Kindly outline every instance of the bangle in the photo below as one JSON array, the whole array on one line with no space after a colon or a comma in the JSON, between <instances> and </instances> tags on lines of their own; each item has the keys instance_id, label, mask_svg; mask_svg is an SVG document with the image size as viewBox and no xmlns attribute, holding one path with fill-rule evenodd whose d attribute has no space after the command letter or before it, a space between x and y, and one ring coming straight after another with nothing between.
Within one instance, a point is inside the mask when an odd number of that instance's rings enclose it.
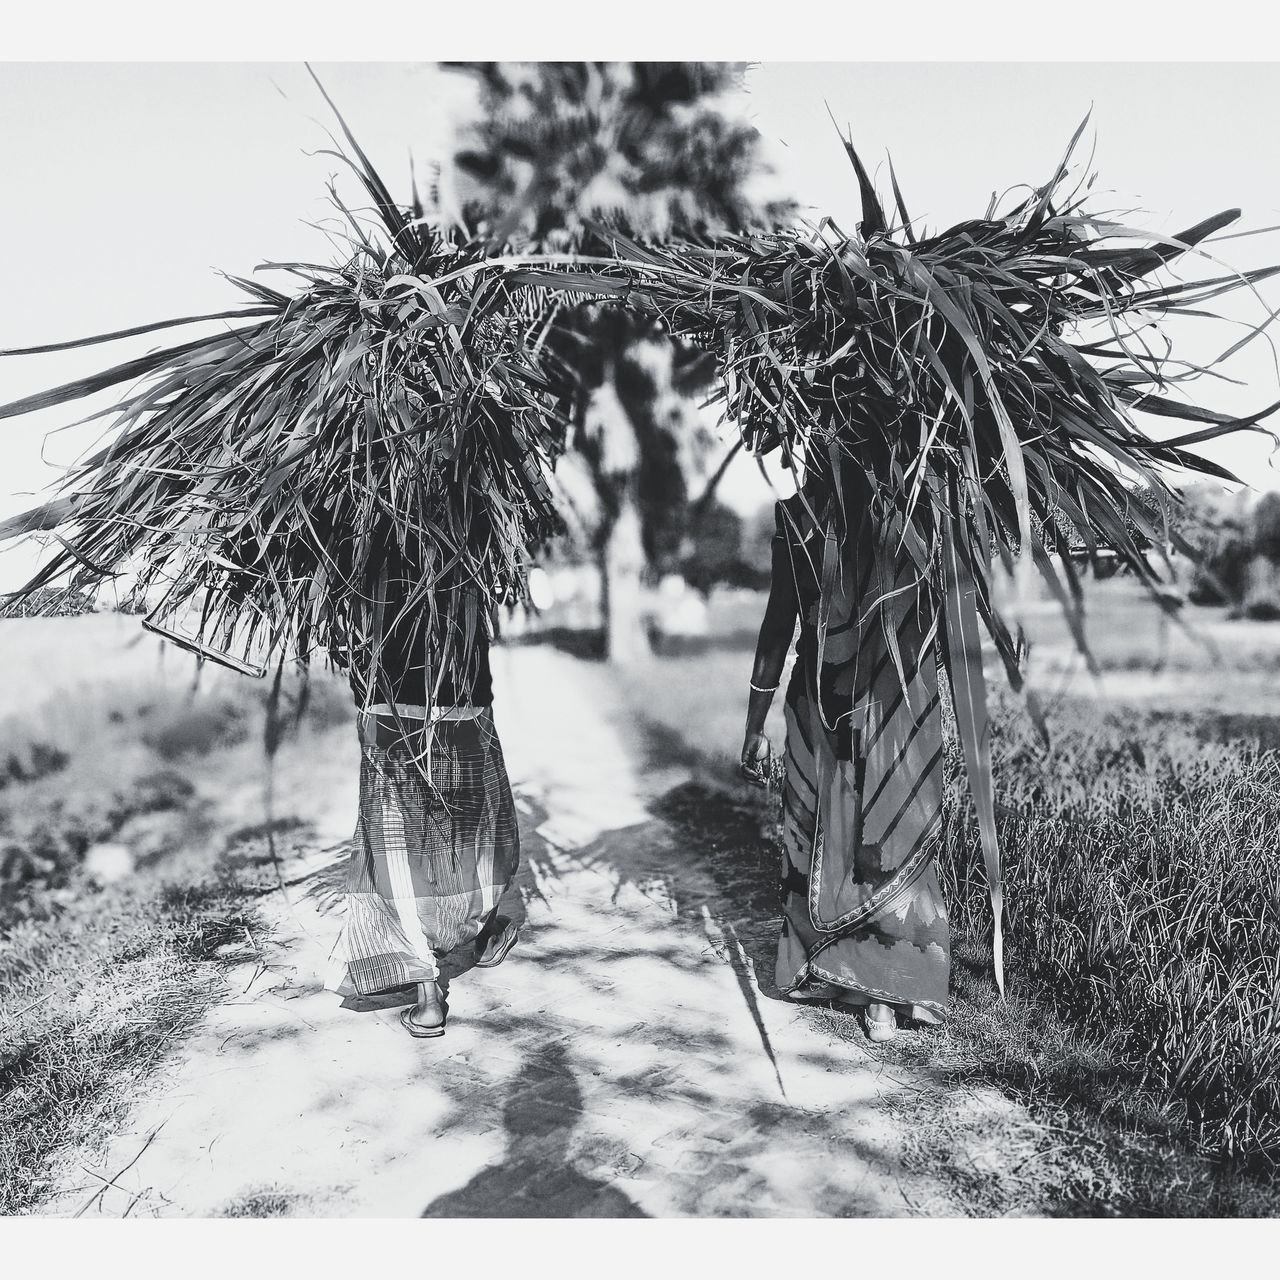
<instances>
[{"instance_id":1,"label":"bangle","mask_svg":"<svg viewBox=\"0 0 1280 1280\"><path fill-rule=\"evenodd\" d=\"M749 682L750 688L755 691L761 693L769 693L776 692L778 687L777 685L767 688L763 688L754 684L754 682Z\"/></svg>"}]
</instances>

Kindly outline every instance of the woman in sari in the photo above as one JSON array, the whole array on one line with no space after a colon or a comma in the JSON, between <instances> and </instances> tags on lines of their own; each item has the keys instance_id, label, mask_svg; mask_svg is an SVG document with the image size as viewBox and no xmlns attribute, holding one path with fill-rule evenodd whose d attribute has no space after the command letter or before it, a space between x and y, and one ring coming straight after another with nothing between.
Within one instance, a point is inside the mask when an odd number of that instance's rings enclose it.
<instances>
[{"instance_id":1,"label":"woman in sari","mask_svg":"<svg viewBox=\"0 0 1280 1280\"><path fill-rule=\"evenodd\" d=\"M343 995L367 996L416 985L416 1003L400 1013L403 1026L417 1038L443 1036L447 1011L441 986L442 964L452 971L500 964L517 940L516 925L498 914L498 903L515 876L519 859L519 834L513 797L493 717L488 628L475 594L462 590L439 594L433 618L423 604L412 605L406 579L386 593L377 626L382 637L381 678L373 694L353 679L361 747L359 815L348 867L345 922L331 957L326 987ZM432 631L457 626L469 637L462 665L429 689L427 655Z\"/></svg>"},{"instance_id":2,"label":"woman in sari","mask_svg":"<svg viewBox=\"0 0 1280 1280\"><path fill-rule=\"evenodd\" d=\"M770 594L760 632L751 682L742 768L749 781L763 783L771 749L763 728L797 626L795 662L785 695L786 739L783 802L782 928L777 952L776 985L794 999L827 1000L864 1009L868 1039L884 1042L896 1036L897 1015L935 1022L945 1013L949 974L949 929L934 860L941 824L943 754L936 651L936 610L906 561L866 512L851 521L851 533L838 539L817 472L796 495L777 504Z\"/></svg>"}]
</instances>

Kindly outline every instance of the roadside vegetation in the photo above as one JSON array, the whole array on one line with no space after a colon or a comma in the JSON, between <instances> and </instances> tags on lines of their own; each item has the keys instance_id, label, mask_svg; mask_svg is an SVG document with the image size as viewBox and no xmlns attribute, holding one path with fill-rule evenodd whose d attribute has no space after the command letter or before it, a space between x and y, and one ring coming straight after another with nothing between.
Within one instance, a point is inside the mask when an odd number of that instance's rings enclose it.
<instances>
[{"instance_id":1,"label":"roadside vegetation","mask_svg":"<svg viewBox=\"0 0 1280 1280\"><path fill-rule=\"evenodd\" d=\"M913 1159L974 1213L1268 1214L1280 1211L1280 1032L1275 1005L1280 983L1280 860L1273 834L1280 825L1280 697L1257 701L1247 715L1225 709L1236 669L1275 670L1262 624L1225 623L1245 637L1227 665L1180 639L1170 652L1168 696L1161 703L1052 698L1053 752L1045 758L1011 700L998 701L995 772L1008 883L1010 998L1000 1002L990 979L986 898L954 742L945 858L954 934L953 1011L946 1028L915 1031L881 1052L927 1083L895 1100ZM259 796L263 774L264 688L243 680L198 690L139 670L7 720L0 760L0 1213L36 1207L59 1156L117 1125L164 1055L225 991L225 967L251 957L263 938L254 898L275 885L270 834L306 840L288 825L246 827L245 796ZM766 933L775 893L777 803L737 779L755 597L722 592L705 645L617 673L635 714L652 732L663 763L692 765L697 781L671 798L669 820L699 827L690 843L721 868L714 881ZM1125 587L1107 582L1091 604L1091 625L1107 673L1136 672L1147 640ZM1024 1104L1030 1124L977 1141L991 1113L968 1102L993 1089ZM346 723L345 691L319 684L306 712L310 725ZM857 1020L816 1007L800 1014L861 1045ZM775 745L783 743L780 701L768 726ZM274 716L268 736L277 743L285 723ZM41 639L39 661L57 664ZM86 1201L98 1179L84 1173ZM1177 702L1190 679L1193 701Z\"/></svg>"},{"instance_id":2,"label":"roadside vegetation","mask_svg":"<svg viewBox=\"0 0 1280 1280\"><path fill-rule=\"evenodd\" d=\"M0 945L0 1214L21 1213L36 1205L51 1182L51 1159L64 1148L95 1143L125 1116L161 1056L225 993L221 970L230 962L244 962L245 948L254 946L254 908L236 884L212 873L191 885L164 884L144 877L93 892L71 885L57 910L38 923L29 921L9 930ZM103 1188L99 1177L85 1171L85 1201Z\"/></svg>"},{"instance_id":3,"label":"roadside vegetation","mask_svg":"<svg viewBox=\"0 0 1280 1280\"><path fill-rule=\"evenodd\" d=\"M121 1122L162 1058L215 1002L226 996L224 970L252 958L264 936L253 899L276 884L261 827L245 827L244 796L260 793L263 770L264 689L250 681L227 682L197 691L176 672L138 658L128 678L67 688L47 703L4 719L0 752L0 1215L32 1210L55 1179L64 1150L88 1151ZM70 628L60 649L48 622L10 621L5 636L10 663L20 664L30 644L52 690L81 664L81 619L63 619L55 625ZM322 689L308 713L313 724L346 711ZM103 1187L100 1175L83 1172L85 1202Z\"/></svg>"},{"instance_id":4,"label":"roadside vegetation","mask_svg":"<svg viewBox=\"0 0 1280 1280\"><path fill-rule=\"evenodd\" d=\"M1183 519L1185 532L1203 560L1192 571L1189 596L1194 604L1227 606L1232 616L1267 621L1280 620L1280 493L1266 492L1250 506L1247 493L1227 496L1216 485L1192 485Z\"/></svg>"},{"instance_id":5,"label":"roadside vegetation","mask_svg":"<svg viewBox=\"0 0 1280 1280\"><path fill-rule=\"evenodd\" d=\"M1191 725L1129 709L1099 716L1095 707L1076 704L1059 708L1053 754L1046 760L1023 721L1006 708L995 740L996 774L1009 900L1010 971L1060 1015L1106 1045L1134 1091L1205 1151L1219 1156L1280 1160L1280 1022L1275 999L1280 979L1280 757L1250 741L1205 742ZM957 794L942 860L955 926L962 937L985 940L989 931L974 828ZM952 743L952 773L958 777L961 762Z\"/></svg>"},{"instance_id":6,"label":"roadside vegetation","mask_svg":"<svg viewBox=\"0 0 1280 1280\"><path fill-rule=\"evenodd\" d=\"M953 1012L947 1028L900 1037L887 1056L922 1069L939 1087L907 1120L922 1130L918 1156L941 1176L968 1179L974 1212L1008 1212L1020 1199L1043 1204L1047 1179L1056 1211L1127 1214L1252 1214L1280 1209L1280 1016L1280 854L1273 834L1280 826L1279 708L1262 706L1245 718L1060 696L1051 709L1052 748L1047 758L1011 698L996 705L995 773L1007 882L1009 999L1001 1003L990 980L990 921L975 828L965 797L958 746L949 742L949 809L942 863L954 924ZM749 652L735 648L665 661L625 677L636 712L680 740L707 780L758 811L762 839L776 830L776 815L736 779ZM996 1088L1024 1103L1041 1128L1022 1161L993 1159L988 1170L963 1169L947 1159L947 1125L966 1123L944 1100L957 1097L956 1086ZM817 1010L811 1014L854 1041L862 1034L849 1018ZM1231 673L1201 656L1202 683ZM1104 593L1094 631L1110 636ZM1117 640L1113 655L1120 668L1135 657ZM776 707L770 733L779 750L784 736Z\"/></svg>"}]
</instances>

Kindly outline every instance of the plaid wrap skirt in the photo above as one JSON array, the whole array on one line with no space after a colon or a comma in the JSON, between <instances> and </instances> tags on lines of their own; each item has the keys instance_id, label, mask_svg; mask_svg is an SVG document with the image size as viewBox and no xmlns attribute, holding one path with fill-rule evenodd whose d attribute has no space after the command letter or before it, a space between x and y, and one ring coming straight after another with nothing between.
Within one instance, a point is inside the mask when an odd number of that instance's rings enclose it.
<instances>
[{"instance_id":1,"label":"plaid wrap skirt","mask_svg":"<svg viewBox=\"0 0 1280 1280\"><path fill-rule=\"evenodd\" d=\"M519 862L519 834L513 796L491 710L486 706L460 718L442 718L407 744L384 716L362 716L359 815L348 866L344 923L330 960L325 986L343 995L367 995L440 977L440 959L474 943L496 912L498 902L514 878Z\"/></svg>"}]
</instances>

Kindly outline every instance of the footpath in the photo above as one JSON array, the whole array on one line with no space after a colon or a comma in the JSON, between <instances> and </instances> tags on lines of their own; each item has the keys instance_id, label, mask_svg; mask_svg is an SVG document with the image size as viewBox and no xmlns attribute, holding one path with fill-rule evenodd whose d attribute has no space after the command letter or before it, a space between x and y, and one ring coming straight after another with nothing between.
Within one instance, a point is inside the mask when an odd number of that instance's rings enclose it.
<instances>
[{"instance_id":1,"label":"footpath","mask_svg":"<svg viewBox=\"0 0 1280 1280\"><path fill-rule=\"evenodd\" d=\"M496 714L521 812L524 866L509 911L521 922L521 942L500 968L465 972L451 982L449 1031L440 1041L415 1041L402 1030L390 999L349 1007L319 985L339 919L313 892L320 854L288 864L285 889L261 900L271 938L256 939L228 978L230 993L158 1070L128 1120L89 1164L69 1158L62 1188L39 1212L66 1216L842 1216L964 1213L948 1191L906 1171L900 1100L922 1092L922 1083L878 1060L872 1045L829 1033L812 1012L768 994L774 919L768 904L735 902L731 886L683 848L681 828L660 815L661 801L689 782L687 767L654 759L612 692L607 671L541 647L498 651ZM282 759L276 812L294 812L313 826L317 851L349 836L356 806L354 735L336 731L322 760ZM988 1092L970 1099L1000 1125L1018 1121L1013 1105Z\"/></svg>"}]
</instances>

